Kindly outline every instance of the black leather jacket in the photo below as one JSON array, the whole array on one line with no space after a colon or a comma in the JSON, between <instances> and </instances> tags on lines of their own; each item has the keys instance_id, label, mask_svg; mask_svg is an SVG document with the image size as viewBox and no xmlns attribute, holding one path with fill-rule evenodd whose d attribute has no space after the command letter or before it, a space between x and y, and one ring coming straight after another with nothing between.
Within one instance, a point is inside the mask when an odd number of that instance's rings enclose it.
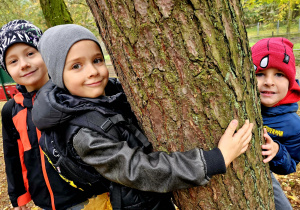
<instances>
[{"instance_id":1,"label":"black leather jacket","mask_svg":"<svg viewBox=\"0 0 300 210\"><path fill-rule=\"evenodd\" d=\"M169 154L165 152L153 152L147 155L139 147L133 148L129 147L126 141L114 141L94 131L87 128L82 128L73 136L73 145L77 153L84 162L92 166L104 177L116 183L143 191L147 191L159 193L164 193L179 189L192 187L206 184L210 180L209 175L224 173L226 169L221 152L217 149L206 151L197 148L186 152L176 152ZM105 91L107 96L103 96L95 99L82 98L70 95L64 91L56 87L50 82L41 88L37 96L33 110L33 121L40 130L46 129L50 129L61 123L66 122L77 113L83 110L96 110L106 115L120 113L127 117L132 117L132 113L129 105L119 83L115 80L110 80Z\"/></svg>"}]
</instances>

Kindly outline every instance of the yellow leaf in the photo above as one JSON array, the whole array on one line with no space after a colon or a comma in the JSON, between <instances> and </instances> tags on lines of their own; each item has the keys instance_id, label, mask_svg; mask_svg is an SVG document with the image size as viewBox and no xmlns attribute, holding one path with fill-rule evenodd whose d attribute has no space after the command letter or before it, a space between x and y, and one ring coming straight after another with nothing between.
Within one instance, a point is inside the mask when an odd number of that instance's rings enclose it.
<instances>
[{"instance_id":1,"label":"yellow leaf","mask_svg":"<svg viewBox=\"0 0 300 210\"><path fill-rule=\"evenodd\" d=\"M287 197L295 201L298 201L298 197L296 196L290 195Z\"/></svg>"},{"instance_id":2,"label":"yellow leaf","mask_svg":"<svg viewBox=\"0 0 300 210\"><path fill-rule=\"evenodd\" d=\"M97 197L89 199L89 203L86 205L85 205L83 210L112 210L112 207L110 202L110 198L108 193L104 193L102 194L97 196Z\"/></svg>"}]
</instances>

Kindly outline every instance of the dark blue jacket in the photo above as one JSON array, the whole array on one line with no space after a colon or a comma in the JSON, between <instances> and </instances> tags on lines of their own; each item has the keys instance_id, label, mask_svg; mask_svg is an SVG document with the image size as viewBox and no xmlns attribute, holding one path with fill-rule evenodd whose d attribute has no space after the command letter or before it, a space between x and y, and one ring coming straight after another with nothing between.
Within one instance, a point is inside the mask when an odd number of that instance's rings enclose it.
<instances>
[{"instance_id":1,"label":"dark blue jacket","mask_svg":"<svg viewBox=\"0 0 300 210\"><path fill-rule=\"evenodd\" d=\"M262 106L262 114L264 126L270 136L275 142L279 144L279 150L277 154L270 163L270 167L272 171L278 174L284 175L292 173L296 171L296 166L300 160L300 117L297 115L298 105L296 102L291 104L286 104L275 107L266 107Z\"/></svg>"}]
</instances>

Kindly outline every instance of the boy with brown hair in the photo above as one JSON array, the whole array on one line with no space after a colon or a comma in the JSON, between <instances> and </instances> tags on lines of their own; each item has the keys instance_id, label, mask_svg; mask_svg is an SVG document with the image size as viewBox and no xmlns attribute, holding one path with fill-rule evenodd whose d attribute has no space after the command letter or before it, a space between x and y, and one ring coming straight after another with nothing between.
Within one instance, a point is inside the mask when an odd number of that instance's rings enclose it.
<instances>
[{"instance_id":1,"label":"boy with brown hair","mask_svg":"<svg viewBox=\"0 0 300 210\"><path fill-rule=\"evenodd\" d=\"M247 150L251 135L253 124L247 120L241 129L235 133L238 123L236 119L232 121L221 138L218 147L210 151L206 151L197 148L184 152L174 152L170 154L161 151L146 153L141 147L130 145L132 139L137 142L141 139L124 126L115 126L117 139L98 131L82 126L72 125L70 121L83 113L87 114L91 110L95 111L92 117L104 116L109 117L117 115L127 122L135 118L119 82L115 79L110 79L104 60L100 44L94 35L84 27L72 24L52 27L45 32L38 47L47 66L51 79L38 93L33 111L33 119L38 128L44 132L41 141L46 142L46 137L58 138L67 133L72 133L60 140L73 147L76 153L83 162L91 166L106 179L119 184L126 188L132 188L137 189L121 196L122 209L175 209L167 192L178 189L187 188L206 184L213 175L225 173L228 166L234 159ZM106 123L101 125L99 121L99 127L106 127ZM87 116L82 123L90 120ZM113 209L116 203L112 201ZM114 196L113 192L109 195Z\"/></svg>"},{"instance_id":2,"label":"boy with brown hair","mask_svg":"<svg viewBox=\"0 0 300 210\"><path fill-rule=\"evenodd\" d=\"M286 175L296 171L296 166L300 160L300 118L297 113L298 107L297 103L300 99L300 88L295 78L296 74L295 59L293 52L293 44L286 38L279 37L275 38L267 38L259 41L251 48L253 61L260 94L262 115L264 126L264 136L266 140L266 144L262 146L262 155L266 156L264 162L269 163L271 171L277 174ZM273 184L276 209L290 209L292 208L288 200L282 190L279 183L271 172Z\"/></svg>"}]
</instances>

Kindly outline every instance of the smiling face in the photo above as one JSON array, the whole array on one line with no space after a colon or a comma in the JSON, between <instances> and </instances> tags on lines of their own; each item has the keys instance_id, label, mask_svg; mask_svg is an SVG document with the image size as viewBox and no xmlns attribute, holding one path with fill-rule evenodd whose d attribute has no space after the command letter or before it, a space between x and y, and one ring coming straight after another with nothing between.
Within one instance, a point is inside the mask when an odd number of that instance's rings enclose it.
<instances>
[{"instance_id":1,"label":"smiling face","mask_svg":"<svg viewBox=\"0 0 300 210\"><path fill-rule=\"evenodd\" d=\"M289 86L289 81L285 74L277 69L273 68L268 68L270 69L260 71L256 73L256 77L258 82L258 89L260 93L261 104L267 107L271 107L273 106L283 99L287 94Z\"/></svg>"},{"instance_id":2,"label":"smiling face","mask_svg":"<svg viewBox=\"0 0 300 210\"><path fill-rule=\"evenodd\" d=\"M7 70L12 78L13 78L15 82L26 87L27 91L29 92L40 89L49 79L46 66L42 58L40 53L34 48L26 44L22 43L16 43L7 49L5 57L5 63Z\"/></svg>"},{"instance_id":3,"label":"smiling face","mask_svg":"<svg viewBox=\"0 0 300 210\"><path fill-rule=\"evenodd\" d=\"M82 97L95 98L102 95L105 95L105 88L107 84L109 75L108 70L105 64L103 56L99 47L94 41L88 40L83 40L74 44L70 49L67 56L63 73L63 78L64 84L71 94Z\"/></svg>"}]
</instances>

